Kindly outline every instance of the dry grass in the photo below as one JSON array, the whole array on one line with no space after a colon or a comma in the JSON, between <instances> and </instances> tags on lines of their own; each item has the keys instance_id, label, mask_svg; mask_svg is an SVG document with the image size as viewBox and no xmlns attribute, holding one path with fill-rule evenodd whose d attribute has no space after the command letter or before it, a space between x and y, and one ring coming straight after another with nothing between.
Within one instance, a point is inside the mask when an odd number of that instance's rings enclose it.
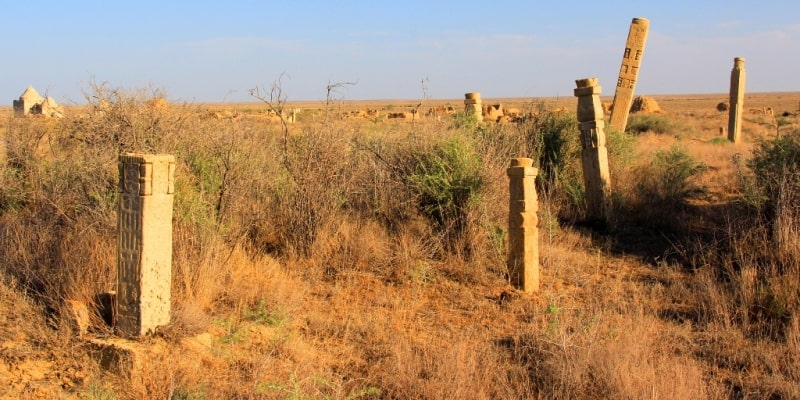
<instances>
[{"instance_id":1,"label":"dry grass","mask_svg":"<svg viewBox=\"0 0 800 400\"><path fill-rule=\"evenodd\" d=\"M540 199L542 290L531 297L509 288L505 274L506 174L509 158L539 154L542 126L556 126L572 116L547 112L553 105L543 103L541 115L525 124L477 127L462 118L422 119L413 121L332 118L359 106L335 102L330 109L304 110L298 123L283 128L260 106L240 105L218 119L223 106L171 105L167 110L147 105L153 91L120 91L97 86L97 101L60 121L6 118L0 208L0 387L9 388L0 398L161 398L184 399L249 398L505 398L796 398L800 396L800 263L796 203L797 189L787 181L770 214L753 202L743 184L751 179L747 164L758 138L770 138L773 131L763 115L745 122L745 145L720 144L715 97L659 101L670 130L615 138L611 155L617 215L603 231L584 227L572 136L559 136L568 142ZM145 372L133 381L101 370L90 358L89 347L70 332L65 300L91 301L97 293L114 288L116 237L116 153L126 150L170 152L178 156L174 229L172 323L141 345L157 350L147 357ZM444 144L454 147L480 166L469 173L480 180L470 201L452 203L452 213L431 213L417 173ZM652 179L670 168L652 162L656 154L675 148L706 166L671 187ZM458 171L442 171L438 177L459 177ZM796 117L780 129L797 129ZM92 336L108 335L107 328L93 330ZM654 199L663 188L673 196Z\"/></svg>"}]
</instances>

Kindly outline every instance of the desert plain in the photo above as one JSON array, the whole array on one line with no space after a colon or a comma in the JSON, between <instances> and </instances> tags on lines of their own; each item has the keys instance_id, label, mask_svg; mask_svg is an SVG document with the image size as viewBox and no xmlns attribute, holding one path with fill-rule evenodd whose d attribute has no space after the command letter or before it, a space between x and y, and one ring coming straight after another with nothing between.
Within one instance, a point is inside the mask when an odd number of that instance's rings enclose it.
<instances>
[{"instance_id":1,"label":"desert plain","mask_svg":"<svg viewBox=\"0 0 800 400\"><path fill-rule=\"evenodd\" d=\"M11 107L0 107L3 182L0 186L0 399L212 399L255 398L310 399L447 398L458 399L587 398L788 399L800 397L800 191L796 168L800 162L800 92L746 93L741 144L726 141L728 112L716 109L728 94L652 95L661 111L631 114L627 132L608 133L614 210L603 223L585 220L574 98L484 98L482 102L519 110L520 119L478 123L464 115L464 99L354 100L196 104L176 102L154 106L149 92L99 90L90 104L65 106L64 118L14 118ZM117 238L117 155L128 150L176 155L171 322L144 338L124 339L104 320L96 296L115 289ZM506 264L509 159L533 157L538 168L540 289L530 295L509 285ZM77 330L72 302L88 305L89 325L84 333ZM406 113L413 118L388 118L389 113ZM789 167L770 174L775 164Z\"/></svg>"}]
</instances>

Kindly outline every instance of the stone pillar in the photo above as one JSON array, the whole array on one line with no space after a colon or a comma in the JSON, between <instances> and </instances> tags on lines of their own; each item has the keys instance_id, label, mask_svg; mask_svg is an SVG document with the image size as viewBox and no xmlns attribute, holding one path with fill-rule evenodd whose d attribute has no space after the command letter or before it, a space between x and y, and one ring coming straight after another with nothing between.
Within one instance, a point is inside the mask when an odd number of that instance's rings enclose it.
<instances>
[{"instance_id":1,"label":"stone pillar","mask_svg":"<svg viewBox=\"0 0 800 400\"><path fill-rule=\"evenodd\" d=\"M480 93L476 92L472 92L470 93L466 93L464 102L465 106L465 114L468 116L474 116L477 122L483 121L482 107L482 103Z\"/></svg>"},{"instance_id":2,"label":"stone pillar","mask_svg":"<svg viewBox=\"0 0 800 400\"><path fill-rule=\"evenodd\" d=\"M601 88L597 82L597 78L575 80L577 87L574 91L574 95L578 97L577 116L581 138L582 152L581 156L585 187L588 219L606 220L610 196L610 181L606 143L606 139L604 131L604 114L600 98Z\"/></svg>"},{"instance_id":3,"label":"stone pillar","mask_svg":"<svg viewBox=\"0 0 800 400\"><path fill-rule=\"evenodd\" d=\"M633 98L639 70L643 54L648 33L649 21L644 18L633 18L630 28L623 57L612 107L612 111L610 119L610 130L621 132L625 130Z\"/></svg>"},{"instance_id":4,"label":"stone pillar","mask_svg":"<svg viewBox=\"0 0 800 400\"><path fill-rule=\"evenodd\" d=\"M746 72L744 66L745 59L742 57L736 57L734 60L734 65L731 72L730 91L730 100L728 128L728 140L734 143L738 143L741 138L741 128L743 108Z\"/></svg>"},{"instance_id":5,"label":"stone pillar","mask_svg":"<svg viewBox=\"0 0 800 400\"><path fill-rule=\"evenodd\" d=\"M155 155L127 153L119 156L119 194L118 213L117 300L116 325L122 334L128 336L139 336L144 335L170 322L170 300L172 245L172 223L175 159L173 155Z\"/></svg>"},{"instance_id":6,"label":"stone pillar","mask_svg":"<svg viewBox=\"0 0 800 400\"><path fill-rule=\"evenodd\" d=\"M535 187L535 180L538 170L532 167L533 160L529 158L516 158L511 160L510 166L507 170L510 182L509 218L508 222L509 248L507 264L510 281L517 288L527 293L538 291L539 287L538 238L537 218L538 202Z\"/></svg>"}]
</instances>

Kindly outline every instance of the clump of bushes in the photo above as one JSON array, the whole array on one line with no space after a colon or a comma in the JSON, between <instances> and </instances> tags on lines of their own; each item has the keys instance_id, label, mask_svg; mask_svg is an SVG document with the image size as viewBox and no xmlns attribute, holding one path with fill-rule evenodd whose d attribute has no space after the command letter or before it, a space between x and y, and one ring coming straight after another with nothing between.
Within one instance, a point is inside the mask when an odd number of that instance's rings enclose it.
<instances>
[{"instance_id":1,"label":"clump of bushes","mask_svg":"<svg viewBox=\"0 0 800 400\"><path fill-rule=\"evenodd\" d=\"M630 116L625 131L635 135L650 132L658 134L669 134L675 130L674 124L665 117L658 115L637 115L635 114Z\"/></svg>"}]
</instances>

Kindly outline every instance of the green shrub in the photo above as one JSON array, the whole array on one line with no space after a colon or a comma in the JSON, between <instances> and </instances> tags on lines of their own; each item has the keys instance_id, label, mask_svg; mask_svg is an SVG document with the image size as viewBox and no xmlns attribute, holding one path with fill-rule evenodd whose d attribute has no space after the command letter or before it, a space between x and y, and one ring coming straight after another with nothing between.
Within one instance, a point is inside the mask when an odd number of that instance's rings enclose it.
<instances>
[{"instance_id":1,"label":"green shrub","mask_svg":"<svg viewBox=\"0 0 800 400\"><path fill-rule=\"evenodd\" d=\"M639 197L655 204L666 204L681 205L687 200L703 192L702 188L697 187L692 181L693 177L706 170L706 166L698 161L690 154L677 144L667 150L661 150L656 152L650 165L642 168L636 187Z\"/></svg>"},{"instance_id":2,"label":"green shrub","mask_svg":"<svg viewBox=\"0 0 800 400\"><path fill-rule=\"evenodd\" d=\"M800 142L800 131L797 130L772 140L764 140L759 142L753 152L753 156L748 165L754 174L757 186L771 203L775 203L781 195L781 191L787 188L794 188L800 190Z\"/></svg>"},{"instance_id":3,"label":"green shrub","mask_svg":"<svg viewBox=\"0 0 800 400\"><path fill-rule=\"evenodd\" d=\"M433 225L449 239L459 239L466 229L469 206L477 199L484 182L481 172L481 158L473 149L470 143L462 139L450 139L436 144L429 150L416 155L413 170L406 178L406 182L415 194L420 210Z\"/></svg>"},{"instance_id":4,"label":"green shrub","mask_svg":"<svg viewBox=\"0 0 800 400\"><path fill-rule=\"evenodd\" d=\"M634 115L636 114L630 116L626 128L626 132L634 135L648 132L652 132L658 134L667 134L673 132L675 128L674 124L665 117L657 115Z\"/></svg>"},{"instance_id":5,"label":"green shrub","mask_svg":"<svg viewBox=\"0 0 800 400\"><path fill-rule=\"evenodd\" d=\"M557 190L559 182L570 169L574 170L578 168L580 151L578 123L575 115L571 113L557 112L540 109L535 113L521 127L529 156L534 159L535 167L539 168L540 182L542 191L551 192Z\"/></svg>"}]
</instances>

